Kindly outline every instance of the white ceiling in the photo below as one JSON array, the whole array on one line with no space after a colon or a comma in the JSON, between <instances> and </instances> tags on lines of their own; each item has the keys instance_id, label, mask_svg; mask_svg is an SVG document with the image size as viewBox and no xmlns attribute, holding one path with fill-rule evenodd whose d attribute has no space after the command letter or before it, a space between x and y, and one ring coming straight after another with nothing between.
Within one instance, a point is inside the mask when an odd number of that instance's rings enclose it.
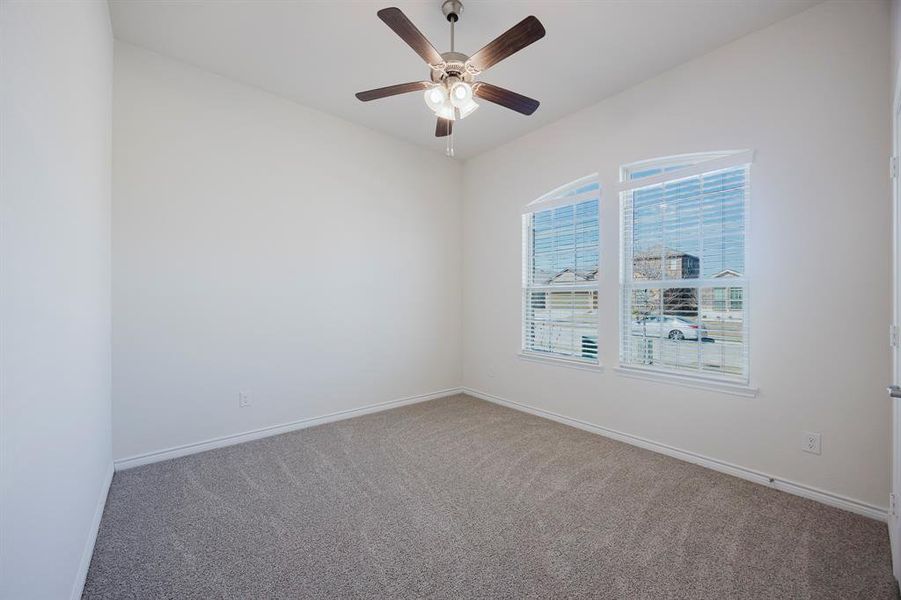
<instances>
[{"instance_id":1,"label":"white ceiling","mask_svg":"<svg viewBox=\"0 0 901 600\"><path fill-rule=\"evenodd\" d=\"M444 141L434 138L435 120L418 93L364 103L355 100L354 92L396 83L428 79L428 69L418 56L375 16L378 9L393 5L402 9L441 53L449 49L449 27L440 11L441 1L379 0L330 1L274 0L109 0L115 37L279 95L436 151L444 150ZM483 101L478 111L455 127L456 156L464 159L497 146L755 30L801 12L820 0L550 0L490 1L464 0L465 10L456 29L456 50L471 54L530 13L545 25L546 37L492 68L480 78L542 101L536 114L527 117Z\"/></svg>"}]
</instances>

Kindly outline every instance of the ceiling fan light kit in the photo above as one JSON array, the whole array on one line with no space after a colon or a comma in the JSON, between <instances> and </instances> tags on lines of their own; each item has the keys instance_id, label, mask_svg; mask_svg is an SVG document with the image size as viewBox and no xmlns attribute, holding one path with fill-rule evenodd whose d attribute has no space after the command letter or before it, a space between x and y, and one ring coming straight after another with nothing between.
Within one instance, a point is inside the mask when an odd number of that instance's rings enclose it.
<instances>
[{"instance_id":1,"label":"ceiling fan light kit","mask_svg":"<svg viewBox=\"0 0 901 600\"><path fill-rule=\"evenodd\" d=\"M430 66L430 81L413 82L384 87L357 93L356 97L363 102L415 91L423 91L424 102L437 118L436 137L447 137L447 154L453 157L453 122L466 118L478 108L477 98L500 105L525 115L531 115L540 106L538 101L476 79L490 67L543 37L546 31L536 17L529 16L471 56L455 51L454 29L464 9L461 0L445 0L441 6L442 13L450 24L450 52L439 53L399 8L384 8L376 14Z\"/></svg>"}]
</instances>

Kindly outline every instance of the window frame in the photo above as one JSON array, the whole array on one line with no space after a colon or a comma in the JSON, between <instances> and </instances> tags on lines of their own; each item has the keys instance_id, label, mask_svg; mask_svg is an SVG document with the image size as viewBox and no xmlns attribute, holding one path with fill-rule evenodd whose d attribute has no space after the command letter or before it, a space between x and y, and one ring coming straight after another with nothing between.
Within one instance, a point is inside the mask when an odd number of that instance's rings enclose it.
<instances>
[{"instance_id":1,"label":"window frame","mask_svg":"<svg viewBox=\"0 0 901 600\"><path fill-rule=\"evenodd\" d=\"M618 366L614 370L621 375L701 389L710 389L740 396L757 396L758 388L752 385L750 321L749 307L751 274L750 247L751 223L750 219L751 189L751 174L754 158L754 150L740 150L683 154L631 162L620 167L619 200L620 271L619 284L619 307ZM669 368L652 365L641 365L624 362L627 301L625 297L626 289L635 289L635 280L627 281L626 245L633 241L625 239L626 209L627 196L639 189L695 177L743 166L746 173L743 213L744 225L744 272L741 278L724 280L698 277L684 280L697 290L699 304L702 288L730 287L731 282L743 289L741 301L743 314L742 332L745 348L744 376L725 376ZM648 280L644 287L666 289L672 286L673 280ZM632 179L634 173L661 168L660 173ZM725 307L731 310L730 293L725 290Z\"/></svg>"},{"instance_id":2,"label":"window frame","mask_svg":"<svg viewBox=\"0 0 901 600\"><path fill-rule=\"evenodd\" d=\"M522 251L521 257L522 273L521 285L520 340L519 357L525 360L594 371L602 371L603 367L600 357L600 282L601 256L601 203L603 191L597 172L575 180L556 188L524 206L521 213ZM597 201L598 239L597 244L598 272L593 281L568 285L533 285L529 280L533 265L532 244L534 227L526 225L526 219L536 213L568 206L574 206L592 200ZM527 299L530 290L548 292L552 290L561 292L587 291L596 293L597 305L595 312L595 359L589 359L578 356L557 355L550 352L540 352L527 347L526 327L527 323ZM572 194L577 190L590 184L594 184L598 187L590 198Z\"/></svg>"}]
</instances>

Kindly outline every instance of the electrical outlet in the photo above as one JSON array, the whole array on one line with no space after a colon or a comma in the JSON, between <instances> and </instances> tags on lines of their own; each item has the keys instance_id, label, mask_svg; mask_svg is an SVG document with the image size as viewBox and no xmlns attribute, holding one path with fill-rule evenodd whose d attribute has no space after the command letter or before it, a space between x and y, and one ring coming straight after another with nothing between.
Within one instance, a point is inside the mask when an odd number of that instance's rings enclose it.
<instances>
[{"instance_id":1,"label":"electrical outlet","mask_svg":"<svg viewBox=\"0 0 901 600\"><path fill-rule=\"evenodd\" d=\"M250 396L249 392L239 392L238 397L239 403L239 407L243 408L251 406Z\"/></svg>"},{"instance_id":2,"label":"electrical outlet","mask_svg":"<svg viewBox=\"0 0 901 600\"><path fill-rule=\"evenodd\" d=\"M819 455L821 454L821 434L814 432L804 432L802 440L802 451Z\"/></svg>"}]
</instances>

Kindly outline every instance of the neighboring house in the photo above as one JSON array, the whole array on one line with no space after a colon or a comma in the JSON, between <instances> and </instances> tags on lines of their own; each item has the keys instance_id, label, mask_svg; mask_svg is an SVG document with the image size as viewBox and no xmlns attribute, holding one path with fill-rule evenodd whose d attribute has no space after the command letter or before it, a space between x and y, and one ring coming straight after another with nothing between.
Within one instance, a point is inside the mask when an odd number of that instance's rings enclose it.
<instances>
[{"instance_id":1,"label":"neighboring house","mask_svg":"<svg viewBox=\"0 0 901 600\"><path fill-rule=\"evenodd\" d=\"M597 328L594 324L598 307L598 295L596 290L569 290L532 292L530 307L530 333L535 349L572 348L586 358L597 358ZM545 286L570 286L597 281L597 268L587 272L580 272L566 267L546 281Z\"/></svg>"},{"instance_id":2,"label":"neighboring house","mask_svg":"<svg viewBox=\"0 0 901 600\"><path fill-rule=\"evenodd\" d=\"M579 272L570 268L566 268L556 274L547 281L547 285L570 285L592 281L596 281L597 277L598 269L596 268L587 272Z\"/></svg>"},{"instance_id":3,"label":"neighboring house","mask_svg":"<svg viewBox=\"0 0 901 600\"><path fill-rule=\"evenodd\" d=\"M579 272L570 268L565 268L547 280L545 285L554 286L552 285L567 286L596 281L598 272L597 268L587 272ZM533 293L533 308L571 308L573 303L573 292L569 291ZM597 295L588 291L578 293L587 297L591 296L591 301L585 303L585 309L597 309Z\"/></svg>"},{"instance_id":4,"label":"neighboring house","mask_svg":"<svg viewBox=\"0 0 901 600\"><path fill-rule=\"evenodd\" d=\"M685 252L659 246L655 246L645 251L635 254L633 258L633 271L635 279L661 280L697 279L700 275L700 261L698 257ZM742 286L727 286L721 287L705 287L700 289L700 318L704 321L724 321L740 322L743 318L744 290ZM692 288L668 288L663 291L663 310L664 314L697 318L699 305L698 293ZM713 275L712 279L728 279L742 277L742 273L732 269L726 269ZM655 293L649 290L648 303L652 305L656 302L654 298Z\"/></svg>"},{"instance_id":5,"label":"neighboring house","mask_svg":"<svg viewBox=\"0 0 901 600\"><path fill-rule=\"evenodd\" d=\"M740 286L725 286L723 287L702 288L701 302L702 319L712 321L718 320L737 321L743 320L744 312L744 289ZM712 279L725 279L741 277L742 273L731 269L727 269L713 275Z\"/></svg>"},{"instance_id":6,"label":"neighboring house","mask_svg":"<svg viewBox=\"0 0 901 600\"><path fill-rule=\"evenodd\" d=\"M637 280L645 279L650 280L661 280L695 279L699 277L700 269L700 261L698 257L681 251L657 245L644 251L638 252L633 255L633 278Z\"/></svg>"},{"instance_id":7,"label":"neighboring house","mask_svg":"<svg viewBox=\"0 0 901 600\"><path fill-rule=\"evenodd\" d=\"M633 279L638 280L665 280L698 279L700 272L700 261L697 256L681 251L657 245L647 250L635 253L633 257ZM668 288L663 291L663 314L682 316L692 318L697 314L698 302L696 291L692 288Z\"/></svg>"}]
</instances>

